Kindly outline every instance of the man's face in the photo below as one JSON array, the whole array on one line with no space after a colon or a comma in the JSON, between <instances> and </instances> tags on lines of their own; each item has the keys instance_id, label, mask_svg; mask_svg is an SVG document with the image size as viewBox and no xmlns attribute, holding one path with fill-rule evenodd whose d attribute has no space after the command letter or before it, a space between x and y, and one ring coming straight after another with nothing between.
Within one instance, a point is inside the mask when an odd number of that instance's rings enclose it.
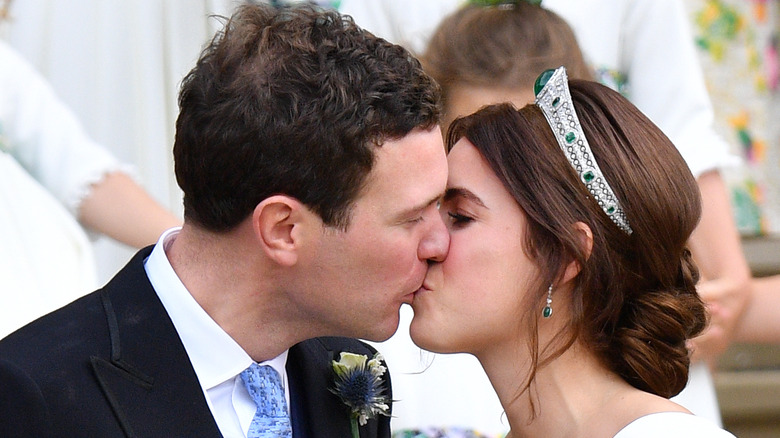
<instances>
[{"instance_id":1,"label":"man's face","mask_svg":"<svg viewBox=\"0 0 780 438\"><path fill-rule=\"evenodd\" d=\"M411 303L426 274L429 259L442 260L446 255L449 243L448 231L438 211L437 205L447 183L447 161L439 127L427 131L415 130L400 140L386 141L376 152L376 161L364 188L355 202L347 231L324 226L311 254L311 271L305 289L310 293L300 298L313 319L331 334L355 337L378 341L385 340L396 331L399 321L399 308L404 303Z\"/></svg>"}]
</instances>

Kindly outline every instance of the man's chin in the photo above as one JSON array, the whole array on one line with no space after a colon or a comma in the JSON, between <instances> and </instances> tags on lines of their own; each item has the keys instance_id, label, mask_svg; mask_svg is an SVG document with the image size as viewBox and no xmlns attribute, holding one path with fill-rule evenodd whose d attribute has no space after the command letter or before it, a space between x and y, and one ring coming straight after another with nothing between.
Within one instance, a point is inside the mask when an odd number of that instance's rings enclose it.
<instances>
[{"instance_id":1,"label":"man's chin","mask_svg":"<svg viewBox=\"0 0 780 438\"><path fill-rule=\"evenodd\" d=\"M383 342L387 340L395 334L399 325L399 317L397 313L394 317L389 318L381 324L377 324L371 327L370 333L366 333L366 336L360 337L363 339L374 342Z\"/></svg>"}]
</instances>

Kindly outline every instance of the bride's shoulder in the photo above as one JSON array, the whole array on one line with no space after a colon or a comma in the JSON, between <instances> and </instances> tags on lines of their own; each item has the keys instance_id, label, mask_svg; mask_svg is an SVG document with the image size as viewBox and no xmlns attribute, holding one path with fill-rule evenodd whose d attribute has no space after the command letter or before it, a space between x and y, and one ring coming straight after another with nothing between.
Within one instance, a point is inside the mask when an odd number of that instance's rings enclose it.
<instances>
[{"instance_id":1,"label":"bride's shoulder","mask_svg":"<svg viewBox=\"0 0 780 438\"><path fill-rule=\"evenodd\" d=\"M732 434L720 428L709 420L682 412L660 412L642 416L631 422L616 434L614 438L645 438L662 436L666 438L735 438Z\"/></svg>"}]
</instances>

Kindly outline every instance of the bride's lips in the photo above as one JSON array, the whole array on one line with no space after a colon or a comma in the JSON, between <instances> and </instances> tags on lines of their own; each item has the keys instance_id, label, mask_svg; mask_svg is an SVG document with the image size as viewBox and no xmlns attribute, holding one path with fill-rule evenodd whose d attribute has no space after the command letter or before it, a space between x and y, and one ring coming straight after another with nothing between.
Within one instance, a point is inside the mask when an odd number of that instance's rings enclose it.
<instances>
[{"instance_id":1,"label":"bride's lips","mask_svg":"<svg viewBox=\"0 0 780 438\"><path fill-rule=\"evenodd\" d=\"M424 283L423 284L415 293L415 296L420 293L429 292L432 290L429 286Z\"/></svg>"}]
</instances>

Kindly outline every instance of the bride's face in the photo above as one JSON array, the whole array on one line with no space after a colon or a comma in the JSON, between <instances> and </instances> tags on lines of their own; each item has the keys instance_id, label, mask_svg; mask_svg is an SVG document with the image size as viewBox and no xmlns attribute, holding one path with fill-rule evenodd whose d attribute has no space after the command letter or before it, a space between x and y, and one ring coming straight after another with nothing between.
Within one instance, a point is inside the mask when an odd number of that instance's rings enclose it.
<instances>
[{"instance_id":1,"label":"bride's face","mask_svg":"<svg viewBox=\"0 0 780 438\"><path fill-rule=\"evenodd\" d=\"M444 261L430 266L421 291L416 294L413 304L414 316L410 329L411 337L418 346L436 352L467 352L476 354L485 348L499 347L506 342L516 342L520 325L520 303L530 281L536 273L536 268L524 253L523 248L526 218L523 212L475 147L467 139L461 139L454 146L448 156L449 172L447 191L440 210L449 228L451 239L449 253Z\"/></svg>"}]
</instances>

